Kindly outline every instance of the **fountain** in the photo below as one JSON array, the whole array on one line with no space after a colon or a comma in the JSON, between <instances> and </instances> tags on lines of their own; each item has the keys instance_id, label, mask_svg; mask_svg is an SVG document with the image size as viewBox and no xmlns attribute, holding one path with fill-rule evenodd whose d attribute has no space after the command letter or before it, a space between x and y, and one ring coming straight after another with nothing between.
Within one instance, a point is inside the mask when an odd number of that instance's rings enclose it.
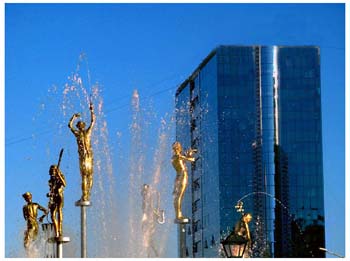
<instances>
[{"instance_id":1,"label":"fountain","mask_svg":"<svg viewBox=\"0 0 350 261\"><path fill-rule=\"evenodd\" d=\"M65 207L66 219L66 226L72 235L71 244L67 245L67 251L72 257L77 256L78 244L80 237L77 231L79 224L77 220L78 215L71 204L79 193L80 175L76 147L67 128L69 117L79 111L82 119L90 119L91 109L91 104L95 104L96 123L91 135L91 139L94 155L95 184L91 192L91 201L96 202L92 207L81 212L82 216L89 215L86 226L89 239L86 243L89 257L163 257L166 250L166 243L173 225L168 219L164 220L164 212L160 205L165 208L173 203L170 193L173 183L173 172L169 167L170 150L172 139L172 129L174 122L172 115L166 114L160 121L160 128L156 130L158 135L154 135L155 131L150 129L150 123L157 120L150 110L142 107L139 91L134 90L131 96L131 123L129 127L129 132L117 131L111 142L105 111L102 87L97 83L92 86L89 69L84 77L82 71L83 64L88 68L86 56L81 55L76 71L68 78L68 82L61 88L54 86L49 90L49 97L45 99L47 103L42 103L41 110L36 119L47 114L56 116L51 117L48 124L55 127L55 135L48 139L46 149L49 157L54 147L65 146L68 161L63 163L62 167L71 187L68 187ZM53 244L47 244L46 238L51 238L55 230L52 225L46 223L43 230L38 236L38 240L26 256L35 257L43 257L45 253L56 253ZM265 192L252 192L240 198L238 203L253 195L262 195L271 197L287 211L290 218L294 220L302 237L302 230L289 212L287 207L272 195ZM250 256L262 256L269 250L261 246L267 245L263 237L260 242L256 241L252 243ZM152 200L148 201L143 199L139 192L143 185L147 183L152 190ZM252 232L253 238L257 238L264 225L260 216L254 217L255 228ZM151 205L152 214L142 211L142 202ZM130 141L129 146L121 143L124 137ZM153 148L148 144L157 144ZM128 207L122 206L128 201ZM117 156L113 158L113 150Z\"/></svg>"},{"instance_id":2,"label":"fountain","mask_svg":"<svg viewBox=\"0 0 350 261\"><path fill-rule=\"evenodd\" d=\"M68 118L77 112L81 112L80 117L84 120L89 121L90 103L95 105L96 122L91 134L91 141L94 154L94 186L91 191L91 198L92 206L84 211L87 217L86 228L87 237L86 246L88 257L130 257L165 256L167 242L171 228L171 223L164 219L164 211L159 207L170 205L172 178L170 178L169 156L170 138L172 133L173 119L172 114L166 114L161 118L157 136L152 135L150 143L147 131L153 134L154 130L150 130L151 122L158 121L151 111L142 107L137 89L132 95L131 108L132 117L129 132L118 131L115 139L110 140L107 121L107 117L105 113L102 87L97 83L92 85L86 55L81 55L76 69L63 87L54 86L48 90L48 95L41 104L39 113L35 116L34 121L39 123L44 116L50 115L48 124L56 129L46 141L46 149L48 158L55 147L64 146L67 160L61 164L61 168L64 172L69 185L66 189L65 202L65 226L71 235L71 243L65 247L65 256L77 257L80 239L79 230L79 215L73 206L79 191L80 180L78 155L71 135L67 129ZM139 191L143 183L149 184L156 193L155 206L158 226L158 230L153 228L154 224L145 224L142 219L142 196L134 191ZM47 238L51 238L55 228L49 223L45 223L37 241L43 246L34 257L53 256L55 251L53 244L48 244ZM122 137L130 140L130 146L122 145ZM156 245L154 253L150 254L149 245ZM143 229L144 233L143 241L139 239ZM113 150L116 150L117 157L113 157ZM84 76L83 69L84 65L87 69ZM147 144L158 144L151 147ZM124 202L129 202L127 208Z\"/></svg>"},{"instance_id":3,"label":"fountain","mask_svg":"<svg viewBox=\"0 0 350 261\"><path fill-rule=\"evenodd\" d=\"M58 117L51 117L51 125L56 128L56 135L51 139L47 139L47 153L50 154L52 149L65 145L68 161L62 165L72 187L67 189L66 211L68 223L67 227L72 233L73 242L79 242L79 236L77 232L77 213L68 202L72 203L79 190L80 177L78 159L75 146L66 128L69 117L78 111L82 112L80 116L84 119L88 119L87 112L91 112L91 104L95 104L96 124L91 134L92 145L94 152L95 185L91 192L92 201L97 203L87 210L81 212L90 217L86 225L90 240L85 244L89 251L89 257L160 257L164 256L166 242L173 224L164 218L164 211L161 206L167 206L173 203L169 192L173 184L173 175L167 175L170 171L169 164L172 126L174 119L168 114L163 117L157 134L157 142L149 143L147 135L148 122L154 120L149 112L142 108L139 91L135 90L131 96L131 123L129 127L129 133L118 131L112 142L110 140L101 86L97 84L91 85L90 81L89 69L87 75L88 85L81 75L81 64L86 62L86 57L81 55L77 69L68 79L62 90L54 85L49 91L49 105L42 106L41 114L49 113ZM30 247L27 257L43 257L47 253L46 257L51 257L56 250L52 244L48 244L46 239L51 238L56 229L49 223L45 223L43 232L39 233L37 242ZM272 198L287 211L290 218L294 220L302 237L302 230L285 205L271 194L264 192L252 192L240 198L237 205L253 195L264 195ZM252 242L250 257L262 256L269 250L261 246L267 245L263 238L259 241ZM254 216L255 228L252 232L253 238L257 238L260 230L264 225L262 219ZM139 192L143 184L148 184L152 191L151 196L144 194L144 198ZM130 146L126 146L120 141L125 135L130 141ZM116 151L117 158L113 159L112 150ZM121 207L123 202L128 202L128 207ZM151 206L145 206L142 212L142 202ZM148 144L158 144L152 149ZM113 166L117 166L118 170L114 170ZM155 226L156 222L163 226ZM78 249L77 244L71 246ZM70 249L69 253L77 253ZM146 200L147 196L153 199ZM182 208L177 206L177 211ZM151 158L152 164L148 164Z\"/></svg>"}]
</instances>

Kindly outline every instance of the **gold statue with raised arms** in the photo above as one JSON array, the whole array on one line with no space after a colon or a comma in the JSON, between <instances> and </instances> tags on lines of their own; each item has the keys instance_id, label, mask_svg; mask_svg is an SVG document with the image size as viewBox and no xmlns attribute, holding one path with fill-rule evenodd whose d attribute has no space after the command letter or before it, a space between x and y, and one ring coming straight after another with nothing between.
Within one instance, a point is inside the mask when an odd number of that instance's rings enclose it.
<instances>
[{"instance_id":1,"label":"gold statue with raised arms","mask_svg":"<svg viewBox=\"0 0 350 261\"><path fill-rule=\"evenodd\" d=\"M81 201L90 201L90 196L91 190L93 183L93 153L91 143L91 135L93 127L95 123L96 119L94 112L94 108L92 103L90 100L90 106L89 106L91 117L91 122L89 128L85 129L86 124L82 121L78 121L76 125L77 129L74 128L73 125L74 120L80 117L79 113L74 114L71 118L69 122L68 126L74 135L75 135L78 147L79 158L80 172L82 179L82 185L81 183L82 191L82 196Z\"/></svg>"}]
</instances>

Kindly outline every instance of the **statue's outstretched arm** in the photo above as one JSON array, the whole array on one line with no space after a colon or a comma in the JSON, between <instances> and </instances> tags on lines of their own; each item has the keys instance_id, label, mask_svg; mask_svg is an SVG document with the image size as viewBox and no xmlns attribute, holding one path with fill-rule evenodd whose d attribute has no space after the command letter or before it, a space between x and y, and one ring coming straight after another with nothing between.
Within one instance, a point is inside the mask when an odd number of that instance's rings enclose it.
<instances>
[{"instance_id":1,"label":"statue's outstretched arm","mask_svg":"<svg viewBox=\"0 0 350 261\"><path fill-rule=\"evenodd\" d=\"M195 149L190 149L184 153L186 154L184 155L180 155L181 158L188 161L193 162L196 160L194 156L193 158L193 153L195 153L198 151Z\"/></svg>"},{"instance_id":2,"label":"statue's outstretched arm","mask_svg":"<svg viewBox=\"0 0 350 261\"><path fill-rule=\"evenodd\" d=\"M79 117L81 116L79 115L81 114L77 113L73 115L69 121L68 126L73 133L76 134L77 134L77 130L75 128L74 130L73 124L74 120Z\"/></svg>"},{"instance_id":3,"label":"statue's outstretched arm","mask_svg":"<svg viewBox=\"0 0 350 261\"><path fill-rule=\"evenodd\" d=\"M94 107L92 103L93 102L90 102L90 106L89 106L91 117L91 122L89 127L87 131L90 132L91 132L92 129L94 125L96 120L96 116L94 112Z\"/></svg>"},{"instance_id":4,"label":"statue's outstretched arm","mask_svg":"<svg viewBox=\"0 0 350 261\"><path fill-rule=\"evenodd\" d=\"M196 158L183 155L180 155L180 158L188 161L193 162L196 160L194 159Z\"/></svg>"},{"instance_id":5,"label":"statue's outstretched arm","mask_svg":"<svg viewBox=\"0 0 350 261\"><path fill-rule=\"evenodd\" d=\"M39 204L37 204L39 209L44 212L44 216L43 214L39 219L39 222L43 222L44 217L50 212L45 208L43 207Z\"/></svg>"},{"instance_id":6,"label":"statue's outstretched arm","mask_svg":"<svg viewBox=\"0 0 350 261\"><path fill-rule=\"evenodd\" d=\"M48 210L39 204L38 203L38 208L45 213L45 216L48 212Z\"/></svg>"}]
</instances>

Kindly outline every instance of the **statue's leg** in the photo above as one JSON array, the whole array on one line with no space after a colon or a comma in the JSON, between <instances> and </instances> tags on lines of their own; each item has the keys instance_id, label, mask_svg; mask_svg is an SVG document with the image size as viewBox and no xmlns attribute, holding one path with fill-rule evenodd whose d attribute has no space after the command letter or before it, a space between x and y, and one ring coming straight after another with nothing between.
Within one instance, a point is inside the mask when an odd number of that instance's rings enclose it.
<instances>
[{"instance_id":1,"label":"statue's leg","mask_svg":"<svg viewBox=\"0 0 350 261\"><path fill-rule=\"evenodd\" d=\"M90 187L89 185L90 188L90 192L93 185L93 173L91 173L89 177L90 179L90 185L89 183Z\"/></svg>"},{"instance_id":2,"label":"statue's leg","mask_svg":"<svg viewBox=\"0 0 350 261\"><path fill-rule=\"evenodd\" d=\"M33 227L33 240L36 240L37 238L38 233L39 229L38 223L36 222Z\"/></svg>"},{"instance_id":3,"label":"statue's leg","mask_svg":"<svg viewBox=\"0 0 350 261\"><path fill-rule=\"evenodd\" d=\"M57 211L57 207L55 207L51 212L51 219L54 225L55 235L57 237L59 237L59 231L58 222L56 216Z\"/></svg>"},{"instance_id":4,"label":"statue's leg","mask_svg":"<svg viewBox=\"0 0 350 261\"><path fill-rule=\"evenodd\" d=\"M82 173L82 195L83 201L87 201L89 200L88 185L87 177L86 173Z\"/></svg>"},{"instance_id":5,"label":"statue's leg","mask_svg":"<svg viewBox=\"0 0 350 261\"><path fill-rule=\"evenodd\" d=\"M29 247L29 241L30 237L29 233L29 229L28 228L25 232L24 239L24 247L27 248Z\"/></svg>"},{"instance_id":6,"label":"statue's leg","mask_svg":"<svg viewBox=\"0 0 350 261\"><path fill-rule=\"evenodd\" d=\"M173 200L174 207L176 218L179 218L180 216L179 210L180 212L179 205L179 201L180 197L179 199L180 193L180 186L181 186L179 178L177 177L175 180L173 195L174 195L174 202Z\"/></svg>"},{"instance_id":7,"label":"statue's leg","mask_svg":"<svg viewBox=\"0 0 350 261\"><path fill-rule=\"evenodd\" d=\"M28 224L27 228L28 234L27 232L28 240L27 238L28 244L29 247L30 242L36 240L36 239L38 232L38 226L37 222L32 221Z\"/></svg>"},{"instance_id":8,"label":"statue's leg","mask_svg":"<svg viewBox=\"0 0 350 261\"><path fill-rule=\"evenodd\" d=\"M35 224L31 223L27 228L26 242L27 247L29 247L31 242L35 240L36 238L35 228Z\"/></svg>"},{"instance_id":9,"label":"statue's leg","mask_svg":"<svg viewBox=\"0 0 350 261\"><path fill-rule=\"evenodd\" d=\"M151 240L151 244L150 244L154 252L155 256L155 257L159 257L159 255L156 248L155 249L155 244L152 238Z\"/></svg>"},{"instance_id":10,"label":"statue's leg","mask_svg":"<svg viewBox=\"0 0 350 261\"><path fill-rule=\"evenodd\" d=\"M58 231L60 236L62 235L62 231L63 215L63 210L62 212L63 206L63 199L61 199L58 207Z\"/></svg>"},{"instance_id":11,"label":"statue's leg","mask_svg":"<svg viewBox=\"0 0 350 261\"><path fill-rule=\"evenodd\" d=\"M89 169L87 177L87 183L89 196L89 198L91 194L91 190L93 185L93 170L91 166L91 169Z\"/></svg>"},{"instance_id":12,"label":"statue's leg","mask_svg":"<svg viewBox=\"0 0 350 261\"><path fill-rule=\"evenodd\" d=\"M179 214L179 218L182 218L183 217L182 212L182 202L185 190L186 190L187 184L187 175L186 172L182 179L180 184L181 184L180 190L179 193L178 204Z\"/></svg>"}]
</instances>

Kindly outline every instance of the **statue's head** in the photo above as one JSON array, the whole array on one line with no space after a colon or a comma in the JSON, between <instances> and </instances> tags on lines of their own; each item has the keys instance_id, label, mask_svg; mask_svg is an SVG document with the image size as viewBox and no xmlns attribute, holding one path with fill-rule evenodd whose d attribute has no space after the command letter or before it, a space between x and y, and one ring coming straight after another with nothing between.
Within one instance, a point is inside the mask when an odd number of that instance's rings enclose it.
<instances>
[{"instance_id":1,"label":"statue's head","mask_svg":"<svg viewBox=\"0 0 350 261\"><path fill-rule=\"evenodd\" d=\"M176 141L176 142L173 143L172 148L175 153L180 153L182 151L182 147L181 143Z\"/></svg>"},{"instance_id":2,"label":"statue's head","mask_svg":"<svg viewBox=\"0 0 350 261\"><path fill-rule=\"evenodd\" d=\"M56 165L51 165L49 171L50 176L55 176L58 171L58 166Z\"/></svg>"},{"instance_id":3,"label":"statue's head","mask_svg":"<svg viewBox=\"0 0 350 261\"><path fill-rule=\"evenodd\" d=\"M249 213L245 213L243 216L243 221L247 223L249 223L252 219L252 215Z\"/></svg>"},{"instance_id":4,"label":"statue's head","mask_svg":"<svg viewBox=\"0 0 350 261\"><path fill-rule=\"evenodd\" d=\"M150 186L147 184L143 184L143 190L148 190Z\"/></svg>"},{"instance_id":5,"label":"statue's head","mask_svg":"<svg viewBox=\"0 0 350 261\"><path fill-rule=\"evenodd\" d=\"M22 197L28 202L30 202L32 199L32 194L29 192L27 192L23 194Z\"/></svg>"},{"instance_id":6,"label":"statue's head","mask_svg":"<svg viewBox=\"0 0 350 261\"><path fill-rule=\"evenodd\" d=\"M82 131L83 130L85 130L85 122L81 121L78 121L76 125L77 128Z\"/></svg>"}]
</instances>

